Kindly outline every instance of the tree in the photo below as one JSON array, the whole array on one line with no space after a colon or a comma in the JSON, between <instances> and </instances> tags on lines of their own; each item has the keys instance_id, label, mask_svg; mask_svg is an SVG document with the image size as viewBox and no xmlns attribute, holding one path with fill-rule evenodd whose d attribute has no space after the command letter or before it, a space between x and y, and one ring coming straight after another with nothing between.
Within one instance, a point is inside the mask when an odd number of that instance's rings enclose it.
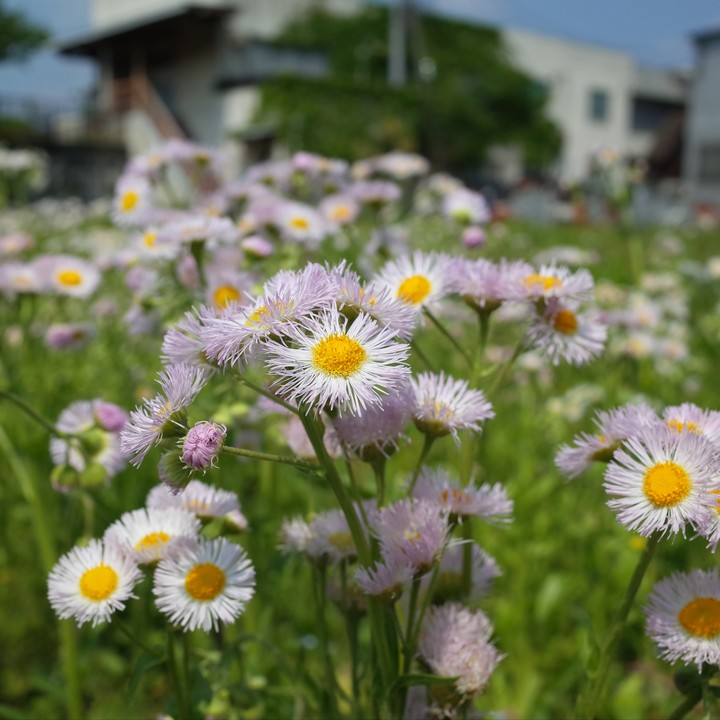
<instances>
[{"instance_id":1,"label":"tree","mask_svg":"<svg viewBox=\"0 0 720 720\"><path fill-rule=\"evenodd\" d=\"M259 120L275 122L285 143L323 154L355 158L396 148L419 151L431 159L435 167L463 174L479 167L491 145L514 144L523 150L527 163L540 167L554 159L560 144L559 130L543 114L547 98L542 86L510 63L499 30L426 15L417 21L413 40L424 60L408 63L409 84L399 88L387 86L387 8L369 6L353 17L339 17L318 8L289 26L276 41L283 44L324 50L328 55L329 73L325 78L282 77L263 84Z\"/></svg>"},{"instance_id":2,"label":"tree","mask_svg":"<svg viewBox=\"0 0 720 720\"><path fill-rule=\"evenodd\" d=\"M5 7L4 3L0 0L0 61L22 60L39 47L48 39L49 35L45 29L27 20L20 11L10 9Z\"/></svg>"}]
</instances>

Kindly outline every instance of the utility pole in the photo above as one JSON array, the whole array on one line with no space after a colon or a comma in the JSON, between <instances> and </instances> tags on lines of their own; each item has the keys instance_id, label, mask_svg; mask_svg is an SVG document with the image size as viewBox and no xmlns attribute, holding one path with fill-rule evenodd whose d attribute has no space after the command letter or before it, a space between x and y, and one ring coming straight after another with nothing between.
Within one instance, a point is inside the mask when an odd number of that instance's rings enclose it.
<instances>
[{"instance_id":1,"label":"utility pole","mask_svg":"<svg viewBox=\"0 0 720 720\"><path fill-rule=\"evenodd\" d=\"M388 74L388 85L396 87L407 85L407 49L408 21L411 11L412 0L396 0L389 9L389 18L388 39L389 51Z\"/></svg>"}]
</instances>

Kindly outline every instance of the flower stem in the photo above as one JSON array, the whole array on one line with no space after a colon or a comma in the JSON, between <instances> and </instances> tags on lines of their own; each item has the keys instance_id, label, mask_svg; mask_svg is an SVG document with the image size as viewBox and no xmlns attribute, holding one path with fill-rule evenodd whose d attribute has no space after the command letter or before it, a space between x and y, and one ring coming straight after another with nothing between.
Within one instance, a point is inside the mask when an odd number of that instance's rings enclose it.
<instances>
[{"instance_id":1,"label":"flower stem","mask_svg":"<svg viewBox=\"0 0 720 720\"><path fill-rule=\"evenodd\" d=\"M421 349L415 340L411 340L410 345L414 351L422 361L429 371L434 372L434 368L432 363Z\"/></svg>"},{"instance_id":2,"label":"flower stem","mask_svg":"<svg viewBox=\"0 0 720 720\"><path fill-rule=\"evenodd\" d=\"M152 648L141 640L119 619L115 618L113 621L113 625L117 627L129 640L144 652L155 657L161 657L162 653L157 650Z\"/></svg>"},{"instance_id":3,"label":"flower stem","mask_svg":"<svg viewBox=\"0 0 720 720\"><path fill-rule=\"evenodd\" d=\"M298 408L286 402L270 391L242 376L241 375L240 381L249 388L261 395L269 399L275 403L281 406L293 414L298 416Z\"/></svg>"},{"instance_id":4,"label":"flower stem","mask_svg":"<svg viewBox=\"0 0 720 720\"><path fill-rule=\"evenodd\" d=\"M187 667L184 657L180 663L177 656L177 645L175 633L168 625L167 632L167 662L168 670L173 691L175 697L177 714L179 719L184 720L191 718L191 711L188 690L188 679L185 675L185 671Z\"/></svg>"},{"instance_id":5,"label":"flower stem","mask_svg":"<svg viewBox=\"0 0 720 720\"><path fill-rule=\"evenodd\" d=\"M300 469L317 471L321 469L318 464L302 460L298 458L289 456L284 456L230 446L222 446L221 451L227 454L258 460L268 461L295 466Z\"/></svg>"},{"instance_id":6,"label":"flower stem","mask_svg":"<svg viewBox=\"0 0 720 720\"><path fill-rule=\"evenodd\" d=\"M320 642L322 649L325 672L325 677L327 706L326 711L328 717L339 717L336 696L337 681L335 675L329 647L329 637L326 614L327 610L326 603L326 569L325 564L313 567L313 585L315 592L315 602L317 614L317 625Z\"/></svg>"},{"instance_id":7,"label":"flower stem","mask_svg":"<svg viewBox=\"0 0 720 720\"><path fill-rule=\"evenodd\" d=\"M460 354L468 365L468 366L472 366L472 360L466 351L429 309L425 308L424 311L425 314L444 337L448 339L453 346Z\"/></svg>"},{"instance_id":8,"label":"flower stem","mask_svg":"<svg viewBox=\"0 0 720 720\"><path fill-rule=\"evenodd\" d=\"M625 626L632 605L646 571L652 559L660 539L660 534L655 534L649 538L628 585L622 604L617 613L613 624L607 636L607 640L601 652L595 671L591 676L589 686L584 698L581 702L579 716L588 718L592 720L598 716L599 706L604 698L605 687L610 667L614 658L614 652Z\"/></svg>"},{"instance_id":9,"label":"flower stem","mask_svg":"<svg viewBox=\"0 0 720 720\"><path fill-rule=\"evenodd\" d=\"M54 525L47 516L47 508L39 494L34 478L19 458L10 440L0 426L0 447L7 459L13 474L18 482L23 498L32 510L33 527L43 569L48 574L55 564L56 554L51 529ZM74 720L82 718L83 714L81 689L78 669L76 628L70 620L59 621L60 656L65 683L65 699L67 715Z\"/></svg>"},{"instance_id":10,"label":"flower stem","mask_svg":"<svg viewBox=\"0 0 720 720\"><path fill-rule=\"evenodd\" d=\"M386 486L385 479L386 459L382 456L372 461L374 462L371 463L376 482L377 490L378 506L380 507L384 506L385 500L385 488Z\"/></svg>"},{"instance_id":11,"label":"flower stem","mask_svg":"<svg viewBox=\"0 0 720 720\"><path fill-rule=\"evenodd\" d=\"M424 462L428 455L436 437L431 435L426 434L424 437L424 443L413 473L408 490L408 495L412 495L413 492Z\"/></svg>"},{"instance_id":12,"label":"flower stem","mask_svg":"<svg viewBox=\"0 0 720 720\"><path fill-rule=\"evenodd\" d=\"M690 695L686 696L683 700L668 717L668 720L681 720L699 703L702 698L702 695L699 691Z\"/></svg>"},{"instance_id":13,"label":"flower stem","mask_svg":"<svg viewBox=\"0 0 720 720\"><path fill-rule=\"evenodd\" d=\"M59 430L49 421L38 413L19 397L7 391L0 390L0 399L6 399L13 403L27 415L41 426L52 435L63 439L71 436Z\"/></svg>"}]
</instances>

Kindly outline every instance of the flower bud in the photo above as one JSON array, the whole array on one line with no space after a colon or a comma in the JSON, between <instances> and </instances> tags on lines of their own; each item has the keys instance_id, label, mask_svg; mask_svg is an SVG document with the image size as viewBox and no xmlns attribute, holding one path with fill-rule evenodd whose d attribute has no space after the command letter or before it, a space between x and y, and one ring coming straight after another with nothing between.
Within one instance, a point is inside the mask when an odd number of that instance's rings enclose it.
<instances>
[{"instance_id":1,"label":"flower bud","mask_svg":"<svg viewBox=\"0 0 720 720\"><path fill-rule=\"evenodd\" d=\"M484 246L486 242L486 236L484 231L481 227L475 226L470 226L463 231L462 240L465 247L470 248L476 248Z\"/></svg>"},{"instance_id":2,"label":"flower bud","mask_svg":"<svg viewBox=\"0 0 720 720\"><path fill-rule=\"evenodd\" d=\"M204 470L211 466L224 442L226 434L226 427L206 421L202 421L195 424L188 432L183 443L182 460L187 466L195 470Z\"/></svg>"}]
</instances>

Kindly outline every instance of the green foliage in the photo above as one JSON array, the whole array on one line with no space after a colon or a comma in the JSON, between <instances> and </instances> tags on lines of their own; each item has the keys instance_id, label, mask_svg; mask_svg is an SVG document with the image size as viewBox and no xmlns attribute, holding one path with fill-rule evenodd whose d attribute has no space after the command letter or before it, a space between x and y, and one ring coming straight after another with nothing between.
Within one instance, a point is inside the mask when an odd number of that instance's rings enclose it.
<instances>
[{"instance_id":1,"label":"green foliage","mask_svg":"<svg viewBox=\"0 0 720 720\"><path fill-rule=\"evenodd\" d=\"M43 28L26 19L21 11L5 8L4 3L0 1L0 61L22 60L42 45L49 37L48 32Z\"/></svg>"},{"instance_id":2,"label":"green foliage","mask_svg":"<svg viewBox=\"0 0 720 720\"><path fill-rule=\"evenodd\" d=\"M437 168L460 172L476 168L485 158L489 146L496 144L516 144L524 151L527 164L540 167L553 159L559 147L559 130L543 115L547 97L540 85L511 65L498 30L429 16L420 18L423 54L434 61L437 71L434 79L423 83L409 66L410 85L400 88L387 87L387 9L371 6L353 17L339 17L317 9L286 29L277 42L327 51L330 70L328 78L279 77L262 86L262 103L256 120L275 123L283 140L294 149L301 148L327 155L357 158L394 149L417 150L429 158Z\"/></svg>"}]
</instances>

